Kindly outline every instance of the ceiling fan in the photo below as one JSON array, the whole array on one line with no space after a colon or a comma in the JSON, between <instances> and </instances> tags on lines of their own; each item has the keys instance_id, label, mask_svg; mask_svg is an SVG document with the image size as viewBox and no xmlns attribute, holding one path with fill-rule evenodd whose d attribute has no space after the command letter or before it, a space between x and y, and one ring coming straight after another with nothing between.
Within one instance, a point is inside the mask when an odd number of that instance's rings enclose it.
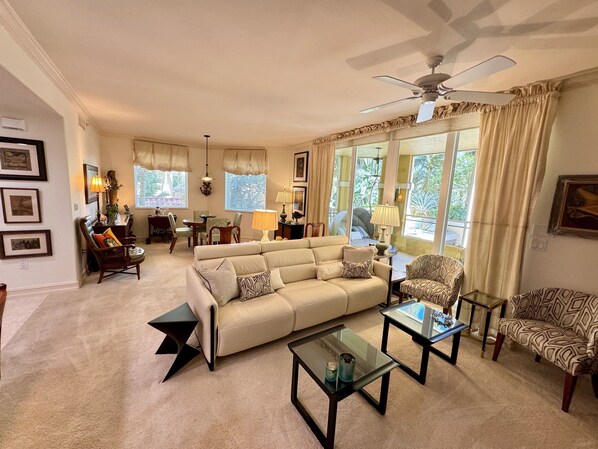
<instances>
[{"instance_id":1,"label":"ceiling fan","mask_svg":"<svg viewBox=\"0 0 598 449\"><path fill-rule=\"evenodd\" d=\"M460 101L496 105L505 105L515 98L515 94L491 92L454 90L454 88L493 74L516 65L515 61L501 55L497 55L466 70L454 76L442 73L436 73L435 69L443 62L443 56L435 56L427 59L426 64L431 70L431 74L425 75L410 83L388 75L376 76L374 78L412 91L413 96L372 107L359 111L364 114L404 101L410 101L422 98L416 122L420 123L432 119L436 100L440 97L453 101Z\"/></svg>"}]
</instances>

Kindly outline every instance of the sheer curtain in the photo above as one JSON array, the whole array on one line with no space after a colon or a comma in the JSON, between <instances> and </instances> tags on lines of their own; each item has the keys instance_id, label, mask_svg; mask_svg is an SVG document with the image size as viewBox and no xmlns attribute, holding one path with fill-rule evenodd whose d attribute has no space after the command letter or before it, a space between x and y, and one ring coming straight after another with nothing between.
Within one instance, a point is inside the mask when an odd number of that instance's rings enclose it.
<instances>
[{"instance_id":1,"label":"sheer curtain","mask_svg":"<svg viewBox=\"0 0 598 449\"><path fill-rule=\"evenodd\" d=\"M328 214L332 187L335 153L335 142L328 142L317 145L312 145L309 156L309 173L307 195L308 193L307 204L306 218L305 222L321 222L326 223L328 228Z\"/></svg>"},{"instance_id":2,"label":"sheer curtain","mask_svg":"<svg viewBox=\"0 0 598 449\"><path fill-rule=\"evenodd\" d=\"M139 140L134 140L133 147L133 164L149 170L190 172L192 171L189 165L189 160L188 147L184 146L147 141Z\"/></svg>"},{"instance_id":3,"label":"sheer curtain","mask_svg":"<svg viewBox=\"0 0 598 449\"><path fill-rule=\"evenodd\" d=\"M528 219L542 184L551 129L556 113L559 83L554 82L544 82L510 90L518 95L509 105L502 107L487 107L481 112L480 141L476 171L470 240L467 246L465 262L465 279L462 291L477 289L496 296L506 298L518 293L526 230Z\"/></svg>"}]
</instances>

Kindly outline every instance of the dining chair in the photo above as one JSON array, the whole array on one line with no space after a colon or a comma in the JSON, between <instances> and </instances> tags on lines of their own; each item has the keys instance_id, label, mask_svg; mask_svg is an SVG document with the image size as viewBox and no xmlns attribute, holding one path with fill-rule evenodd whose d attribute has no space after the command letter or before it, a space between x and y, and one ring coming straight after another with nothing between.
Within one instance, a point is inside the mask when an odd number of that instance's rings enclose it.
<instances>
[{"instance_id":1,"label":"dining chair","mask_svg":"<svg viewBox=\"0 0 598 449\"><path fill-rule=\"evenodd\" d=\"M322 222L317 222L315 223L307 223L305 227L305 231L304 236L307 237L319 237L324 236L325 232L325 224Z\"/></svg>"},{"instance_id":2,"label":"dining chair","mask_svg":"<svg viewBox=\"0 0 598 449\"><path fill-rule=\"evenodd\" d=\"M188 241L188 247L192 246L191 245L191 239L193 236L193 229L189 227L177 227L176 222L172 213L168 213L168 217L170 225L171 230L173 235L170 247L170 253L172 253L176 243L178 237L187 237Z\"/></svg>"},{"instance_id":3,"label":"dining chair","mask_svg":"<svg viewBox=\"0 0 598 449\"><path fill-rule=\"evenodd\" d=\"M215 226L211 227L209 231L208 242L209 245L216 244L230 244L234 242L236 243L240 243L240 227L232 225L230 226ZM215 241L214 237L217 233L218 237L217 241Z\"/></svg>"},{"instance_id":4,"label":"dining chair","mask_svg":"<svg viewBox=\"0 0 598 449\"><path fill-rule=\"evenodd\" d=\"M239 212L237 212L234 217L232 222L232 226L236 226L239 227L239 230L235 229L233 229L233 235L238 235L235 238L238 244L240 241L240 225L242 220L242 216L243 214Z\"/></svg>"},{"instance_id":5,"label":"dining chair","mask_svg":"<svg viewBox=\"0 0 598 449\"><path fill-rule=\"evenodd\" d=\"M0 283L0 351L1 349L1 338L2 322L2 318L5 306L6 299L7 295L6 284L2 283ZM1 377L1 357L0 359L0 379Z\"/></svg>"},{"instance_id":6,"label":"dining chair","mask_svg":"<svg viewBox=\"0 0 598 449\"><path fill-rule=\"evenodd\" d=\"M229 225L229 219L222 217L214 217L212 218L208 218L206 224L206 232L200 234L201 238L201 242L200 244L204 245L204 241L209 244L209 240L210 229L215 226L218 227L225 227ZM219 233L215 231L213 235L213 240L216 241L219 239Z\"/></svg>"}]
</instances>

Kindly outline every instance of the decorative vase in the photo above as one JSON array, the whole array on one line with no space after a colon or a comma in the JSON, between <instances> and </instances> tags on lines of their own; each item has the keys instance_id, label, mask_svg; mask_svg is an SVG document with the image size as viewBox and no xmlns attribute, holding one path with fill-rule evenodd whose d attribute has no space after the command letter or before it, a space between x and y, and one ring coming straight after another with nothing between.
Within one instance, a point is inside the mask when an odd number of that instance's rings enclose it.
<instances>
[{"instance_id":1,"label":"decorative vase","mask_svg":"<svg viewBox=\"0 0 598 449\"><path fill-rule=\"evenodd\" d=\"M355 358L352 354L348 353L340 353L339 358L338 377L341 381L346 382L352 382L353 380L355 364Z\"/></svg>"}]
</instances>

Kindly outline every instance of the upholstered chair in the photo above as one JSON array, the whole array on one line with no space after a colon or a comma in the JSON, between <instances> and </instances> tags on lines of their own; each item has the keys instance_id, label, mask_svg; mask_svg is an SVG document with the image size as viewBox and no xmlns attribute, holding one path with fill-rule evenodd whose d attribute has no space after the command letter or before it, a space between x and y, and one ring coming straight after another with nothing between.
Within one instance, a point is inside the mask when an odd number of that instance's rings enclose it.
<instances>
[{"instance_id":1,"label":"upholstered chair","mask_svg":"<svg viewBox=\"0 0 598 449\"><path fill-rule=\"evenodd\" d=\"M240 242L240 230L240 226L242 219L242 213L238 212L236 212L232 222L232 226L234 226L239 227L239 229L233 229L232 234L234 238L237 243Z\"/></svg>"},{"instance_id":2,"label":"upholstered chair","mask_svg":"<svg viewBox=\"0 0 598 449\"><path fill-rule=\"evenodd\" d=\"M416 257L413 261L406 265L406 275L405 279L400 286L400 298L401 302L407 296L415 297L418 301L422 300L436 304L442 307L444 313L451 313L451 307L457 301L460 288L463 280L464 272L462 264L457 259L439 255L427 254Z\"/></svg>"},{"instance_id":3,"label":"upholstered chair","mask_svg":"<svg viewBox=\"0 0 598 449\"><path fill-rule=\"evenodd\" d=\"M176 243L178 237L187 237L188 243L188 247L192 246L191 245L191 239L193 236L193 229L190 227L177 227L176 222L172 213L168 213L168 217L170 225L170 229L173 235L170 247L170 253L172 253Z\"/></svg>"},{"instance_id":4,"label":"upholstered chair","mask_svg":"<svg viewBox=\"0 0 598 449\"><path fill-rule=\"evenodd\" d=\"M229 225L229 219L221 217L216 217L212 218L208 218L206 226L206 233L201 233L200 235L202 243L200 244L208 243L209 239L210 229L213 227L225 227ZM219 242L219 233L215 231L212 236L212 243Z\"/></svg>"},{"instance_id":5,"label":"upholstered chair","mask_svg":"<svg viewBox=\"0 0 598 449\"><path fill-rule=\"evenodd\" d=\"M598 295L558 288L545 288L513 296L509 301L511 312L510 318L502 318L499 322L498 333L493 358L494 362L498 359L505 337L509 337L535 353L537 362L544 358L565 371L565 378L562 403L562 411L568 411L578 376L584 374L591 374L592 384L595 395L598 399Z\"/></svg>"}]
</instances>

